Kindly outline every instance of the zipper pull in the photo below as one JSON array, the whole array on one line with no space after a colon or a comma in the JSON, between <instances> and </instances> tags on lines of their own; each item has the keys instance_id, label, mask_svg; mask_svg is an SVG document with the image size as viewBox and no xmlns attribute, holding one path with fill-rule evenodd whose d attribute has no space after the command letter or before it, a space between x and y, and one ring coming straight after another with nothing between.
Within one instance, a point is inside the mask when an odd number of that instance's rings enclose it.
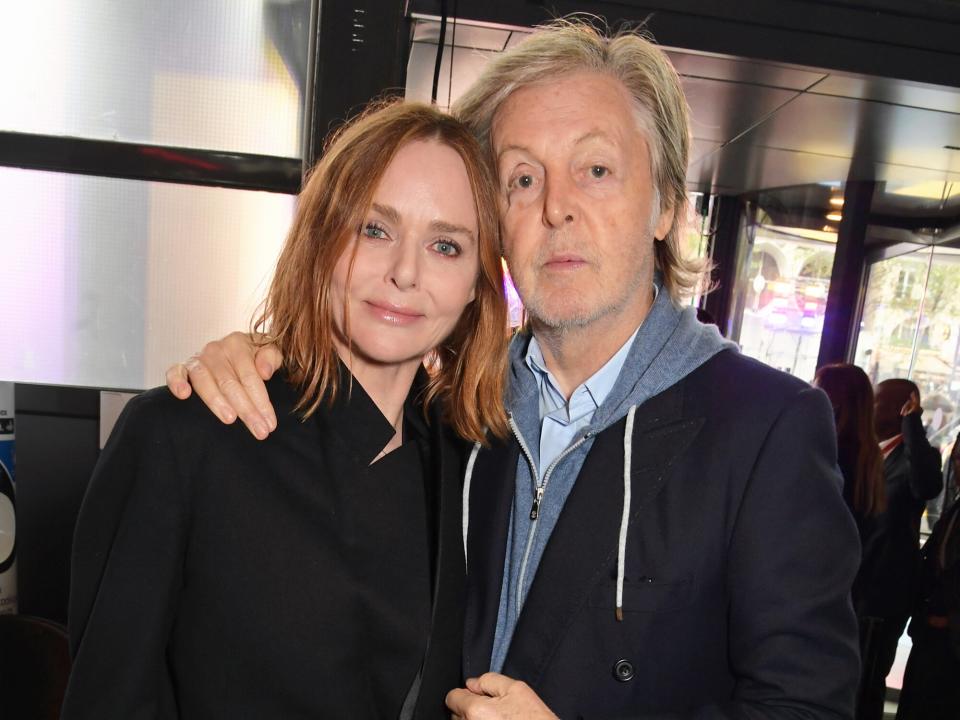
<instances>
[{"instance_id":1,"label":"zipper pull","mask_svg":"<svg viewBox=\"0 0 960 720\"><path fill-rule=\"evenodd\" d=\"M537 486L536 493L530 513L530 520L533 521L537 520L540 506L544 492L544 486Z\"/></svg>"}]
</instances>

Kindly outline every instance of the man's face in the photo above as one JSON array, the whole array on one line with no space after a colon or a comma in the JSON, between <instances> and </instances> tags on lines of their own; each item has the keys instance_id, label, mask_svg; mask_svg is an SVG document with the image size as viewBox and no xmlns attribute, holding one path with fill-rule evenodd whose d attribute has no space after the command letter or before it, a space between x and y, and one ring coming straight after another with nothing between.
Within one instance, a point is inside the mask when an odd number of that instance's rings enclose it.
<instances>
[{"instance_id":1,"label":"man's face","mask_svg":"<svg viewBox=\"0 0 960 720\"><path fill-rule=\"evenodd\" d=\"M601 318L634 326L642 320L652 299L653 237L664 237L671 227L674 212L655 209L648 145L628 93L619 81L599 73L579 72L514 91L495 115L492 136L498 174L504 249L509 268L525 306L534 321L553 329L587 326Z\"/></svg>"},{"instance_id":2,"label":"man's face","mask_svg":"<svg viewBox=\"0 0 960 720\"><path fill-rule=\"evenodd\" d=\"M896 382L884 381L877 385L875 392L875 428L878 438L882 440L895 436L901 432L901 420L900 411L909 396L909 389Z\"/></svg>"}]
</instances>

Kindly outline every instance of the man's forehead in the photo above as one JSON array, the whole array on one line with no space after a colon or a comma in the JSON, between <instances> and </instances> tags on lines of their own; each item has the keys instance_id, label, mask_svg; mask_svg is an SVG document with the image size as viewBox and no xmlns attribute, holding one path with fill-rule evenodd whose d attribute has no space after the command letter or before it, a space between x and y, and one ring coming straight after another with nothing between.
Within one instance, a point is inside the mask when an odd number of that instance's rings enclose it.
<instances>
[{"instance_id":1,"label":"man's forehead","mask_svg":"<svg viewBox=\"0 0 960 720\"><path fill-rule=\"evenodd\" d=\"M638 130L645 141L647 135L636 121L636 105L620 81L607 75L588 71L560 76L556 79L544 80L515 89L500 105L493 115L491 128L495 154L500 155L512 148L524 148L529 135L542 140L544 133L552 137L563 138L564 145L576 145L594 142L615 143L622 140L626 130ZM579 83L579 92L573 92L578 87L573 83Z\"/></svg>"}]
</instances>

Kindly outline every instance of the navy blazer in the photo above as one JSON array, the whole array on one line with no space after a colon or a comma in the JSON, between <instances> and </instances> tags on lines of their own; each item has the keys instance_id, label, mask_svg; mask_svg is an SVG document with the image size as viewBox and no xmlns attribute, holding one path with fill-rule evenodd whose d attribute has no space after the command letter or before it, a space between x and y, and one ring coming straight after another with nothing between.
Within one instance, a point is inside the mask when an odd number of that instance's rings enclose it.
<instances>
[{"instance_id":1,"label":"navy blazer","mask_svg":"<svg viewBox=\"0 0 960 720\"><path fill-rule=\"evenodd\" d=\"M637 409L633 435L631 520L627 542L623 621L614 618L617 545L623 498L623 419L597 436L546 548L518 622L503 672L528 683L561 718L706 718L851 717L859 671L857 626L848 595L860 559L857 530L842 498L832 409L823 392L735 352L725 351ZM488 670L497 615L519 447L514 438L479 453L471 482L464 665L468 677Z\"/></svg>"}]
</instances>

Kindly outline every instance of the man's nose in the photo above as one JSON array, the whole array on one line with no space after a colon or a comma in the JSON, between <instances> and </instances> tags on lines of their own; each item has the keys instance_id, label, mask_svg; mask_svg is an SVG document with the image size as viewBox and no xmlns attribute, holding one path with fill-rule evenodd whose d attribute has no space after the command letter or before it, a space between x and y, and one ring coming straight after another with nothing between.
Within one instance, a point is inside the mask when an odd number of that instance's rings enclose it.
<instances>
[{"instance_id":1,"label":"man's nose","mask_svg":"<svg viewBox=\"0 0 960 720\"><path fill-rule=\"evenodd\" d=\"M566 224L573 222L577 216L575 189L567 178L554 176L545 180L544 195L543 220L545 225L554 228L559 228Z\"/></svg>"}]
</instances>

